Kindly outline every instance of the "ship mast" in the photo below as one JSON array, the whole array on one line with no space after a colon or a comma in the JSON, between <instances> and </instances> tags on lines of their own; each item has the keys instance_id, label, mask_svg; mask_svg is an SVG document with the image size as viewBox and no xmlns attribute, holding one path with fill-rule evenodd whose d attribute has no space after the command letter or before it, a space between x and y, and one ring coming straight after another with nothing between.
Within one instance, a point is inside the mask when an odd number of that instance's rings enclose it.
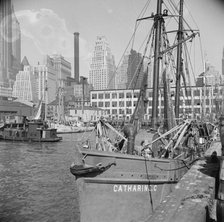
<instances>
[{"instance_id":1,"label":"ship mast","mask_svg":"<svg viewBox=\"0 0 224 222\"><path fill-rule=\"evenodd\" d=\"M161 36L161 31L162 23L164 22L162 14L162 0L158 0L157 3L157 13L154 17L155 35L155 43L154 56L153 75L153 89L152 108L152 128L156 128L156 124L158 119L158 108L159 88L159 78L160 56Z\"/></svg>"},{"instance_id":2,"label":"ship mast","mask_svg":"<svg viewBox=\"0 0 224 222\"><path fill-rule=\"evenodd\" d=\"M180 85L181 87L180 80L181 76L183 76L183 69L182 52L183 32L183 4L184 0L180 0L179 18L179 24L177 36L178 43L177 50L177 62L176 79L176 85L175 102L175 114L176 118L179 118L180 97Z\"/></svg>"}]
</instances>

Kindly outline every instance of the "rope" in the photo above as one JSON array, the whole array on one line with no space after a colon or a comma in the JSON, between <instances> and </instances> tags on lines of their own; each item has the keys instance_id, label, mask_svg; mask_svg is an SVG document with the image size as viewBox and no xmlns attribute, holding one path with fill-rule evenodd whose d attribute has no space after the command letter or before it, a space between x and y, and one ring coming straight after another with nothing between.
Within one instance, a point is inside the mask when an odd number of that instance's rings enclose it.
<instances>
[{"instance_id":1,"label":"rope","mask_svg":"<svg viewBox=\"0 0 224 222\"><path fill-rule=\"evenodd\" d=\"M199 160L203 159L205 158L196 158L196 159L192 161L187 165L185 161L183 160L179 160L182 161L184 164L185 165L177 168L167 169L161 168L157 166L154 166L157 168L161 170L162 171L173 171L185 168L185 167L189 169L189 166L193 164L195 162Z\"/></svg>"}]
</instances>

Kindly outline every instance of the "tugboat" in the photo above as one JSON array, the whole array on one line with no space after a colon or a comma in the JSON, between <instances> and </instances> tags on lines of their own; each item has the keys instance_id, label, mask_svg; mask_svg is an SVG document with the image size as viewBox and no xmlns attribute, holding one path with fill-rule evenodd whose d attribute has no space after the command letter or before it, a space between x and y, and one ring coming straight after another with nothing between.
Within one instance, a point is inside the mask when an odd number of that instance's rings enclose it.
<instances>
[{"instance_id":1,"label":"tugboat","mask_svg":"<svg viewBox=\"0 0 224 222\"><path fill-rule=\"evenodd\" d=\"M0 138L4 140L17 141L41 142L57 142L62 140L62 137L58 137L57 134L57 130L53 128L48 128L48 125L42 120L35 120L27 121L25 116L24 119L21 123L8 123L1 127L0 132Z\"/></svg>"}]
</instances>

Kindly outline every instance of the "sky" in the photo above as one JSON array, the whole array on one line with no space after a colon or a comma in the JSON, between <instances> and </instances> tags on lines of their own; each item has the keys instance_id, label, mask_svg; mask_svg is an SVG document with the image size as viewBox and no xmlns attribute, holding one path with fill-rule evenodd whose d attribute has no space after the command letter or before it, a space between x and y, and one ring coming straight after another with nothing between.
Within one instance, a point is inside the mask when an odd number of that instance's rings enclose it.
<instances>
[{"instance_id":1,"label":"sky","mask_svg":"<svg viewBox=\"0 0 224 222\"><path fill-rule=\"evenodd\" d=\"M115 57L115 62L117 65L133 33L135 22L147 1L148 0L63 0L13 0L14 9L21 28L22 38L22 57L26 55L31 65L35 65L39 62L43 62L43 55L49 54L58 53L65 57L73 65L74 47L73 32L80 32L80 75L88 77L89 61L97 36L101 35L106 36L112 52ZM185 12L186 17L193 18L193 23L195 27L199 28L201 40L196 43L202 45L201 50L204 57L221 73L222 56L224 44L224 29L223 25L224 17L224 1L218 0L185 0L187 8ZM155 12L156 0L151 0L149 9L147 16L151 15L151 12Z\"/></svg>"}]
</instances>

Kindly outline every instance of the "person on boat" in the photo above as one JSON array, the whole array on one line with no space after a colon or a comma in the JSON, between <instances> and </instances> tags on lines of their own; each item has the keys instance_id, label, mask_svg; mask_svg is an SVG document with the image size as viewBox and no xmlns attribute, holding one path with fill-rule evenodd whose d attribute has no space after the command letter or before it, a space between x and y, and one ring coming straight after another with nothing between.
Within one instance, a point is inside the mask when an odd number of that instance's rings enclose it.
<instances>
[{"instance_id":1,"label":"person on boat","mask_svg":"<svg viewBox=\"0 0 224 222\"><path fill-rule=\"evenodd\" d=\"M149 142L147 141L149 140L145 140L141 142L141 155L145 157L150 158L154 157L154 152L153 152Z\"/></svg>"}]
</instances>

